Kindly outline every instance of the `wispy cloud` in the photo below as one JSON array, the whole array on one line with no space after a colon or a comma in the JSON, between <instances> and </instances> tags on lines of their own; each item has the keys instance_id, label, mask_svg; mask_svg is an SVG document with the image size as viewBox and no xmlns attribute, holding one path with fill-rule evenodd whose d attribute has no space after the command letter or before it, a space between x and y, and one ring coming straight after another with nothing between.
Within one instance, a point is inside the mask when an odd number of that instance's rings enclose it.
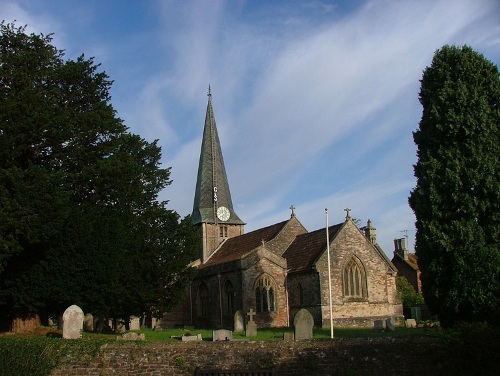
<instances>
[{"instance_id":1,"label":"wispy cloud","mask_svg":"<svg viewBox=\"0 0 500 376\"><path fill-rule=\"evenodd\" d=\"M34 32L55 33L57 47L93 55L114 80L113 104L132 131L148 139L161 139L165 166L172 166L173 184L162 193L162 198L170 200L170 207L183 215L191 213L205 110L207 85L212 84L214 109L236 211L250 230L285 219L290 213L288 208L293 202L300 220L311 230L323 226L324 207L329 207L333 222L342 220L345 206L353 207L353 217L374 221L382 247L390 254L394 237L401 236L400 230L408 229L412 240L414 217L407 204L407 197L414 183L412 164L416 161L412 133L417 127L421 115L418 94L422 71L431 61L434 51L445 44L470 44L498 64L500 60L500 4L495 0L431 0L344 2L321 1L303 2L164 1L147 3L99 2L90 0L77 8L49 1L42 7L35 2L0 0L3 18L29 24ZM113 22L103 22L113 14Z\"/></svg>"}]
</instances>

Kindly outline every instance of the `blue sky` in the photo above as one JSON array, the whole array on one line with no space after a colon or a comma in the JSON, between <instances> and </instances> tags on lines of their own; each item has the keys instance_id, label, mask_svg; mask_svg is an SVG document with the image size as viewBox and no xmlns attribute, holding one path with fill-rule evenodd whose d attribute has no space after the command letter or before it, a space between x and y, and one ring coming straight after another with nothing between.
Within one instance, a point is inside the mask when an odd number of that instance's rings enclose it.
<instances>
[{"instance_id":1,"label":"blue sky","mask_svg":"<svg viewBox=\"0 0 500 376\"><path fill-rule=\"evenodd\" d=\"M82 53L98 62L114 82L112 90L112 104L131 131L149 140L159 139L165 167L171 167L173 184L163 191L160 198L169 200L169 207L183 216L191 214L209 83L212 88L214 110L235 210L246 223L246 232L288 219L292 203L298 218L311 231L325 226L324 208L328 208L330 225L344 220L346 207L352 208L351 215L365 223L370 218L377 230L379 244L391 258L394 240L408 232L410 251L414 243L414 216L406 200L415 183L412 166L416 161L416 150L411 136L422 116L418 96L422 72L431 62L434 52L445 44L469 45L500 66L500 2L496 0L263 1L233 1L88 0L84 2L64 0L0 0L0 19L28 25L28 32L54 34L54 45L66 51L66 58L75 58Z\"/></svg>"}]
</instances>

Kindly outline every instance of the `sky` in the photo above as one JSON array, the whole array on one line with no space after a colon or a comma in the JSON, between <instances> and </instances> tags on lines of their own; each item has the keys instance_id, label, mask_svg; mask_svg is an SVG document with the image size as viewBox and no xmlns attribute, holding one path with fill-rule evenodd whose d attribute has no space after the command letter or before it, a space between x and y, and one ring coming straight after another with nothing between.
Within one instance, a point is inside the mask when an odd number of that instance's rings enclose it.
<instances>
[{"instance_id":1,"label":"sky","mask_svg":"<svg viewBox=\"0 0 500 376\"><path fill-rule=\"evenodd\" d=\"M444 45L469 45L500 67L500 0L314 0L180 1L144 0L43 0L0 0L0 20L27 26L27 32L53 34L53 45L65 51L67 59L74 59L83 54L94 59L113 81L111 103L130 131L150 141L157 139L162 149L162 167L171 167L172 183L158 197L183 217L191 213L207 102L207 89L211 86L213 107L235 211L246 224L246 232L289 219L292 204L298 219L310 231L324 227L327 220L330 225L345 221L345 207L364 226L369 218L377 231L377 242L391 259L394 238L408 237L408 250L414 251L415 218L407 199L416 182L412 171L417 156L411 133L418 128L422 110L418 97L423 69L431 64L434 53Z\"/></svg>"}]
</instances>

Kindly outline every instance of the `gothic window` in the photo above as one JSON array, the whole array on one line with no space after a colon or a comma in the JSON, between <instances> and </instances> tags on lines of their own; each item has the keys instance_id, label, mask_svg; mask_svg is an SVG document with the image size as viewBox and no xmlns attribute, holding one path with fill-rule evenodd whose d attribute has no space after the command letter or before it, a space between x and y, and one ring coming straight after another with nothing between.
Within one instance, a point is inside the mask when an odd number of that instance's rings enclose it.
<instances>
[{"instance_id":1,"label":"gothic window","mask_svg":"<svg viewBox=\"0 0 500 376\"><path fill-rule=\"evenodd\" d=\"M209 291L207 286L205 283L201 283L198 290L198 297L197 301L198 315L202 317L208 317L210 312L209 307Z\"/></svg>"},{"instance_id":2,"label":"gothic window","mask_svg":"<svg viewBox=\"0 0 500 376\"><path fill-rule=\"evenodd\" d=\"M275 295L275 289L274 284L269 276L263 274L258 280L256 284L255 290L256 304L256 309L257 313L272 312L276 310L275 303L276 296Z\"/></svg>"},{"instance_id":3,"label":"gothic window","mask_svg":"<svg viewBox=\"0 0 500 376\"><path fill-rule=\"evenodd\" d=\"M363 267L357 258L353 256L349 262L345 265L343 272L343 288L344 296L348 298L364 298L367 296L366 291L366 277L365 272Z\"/></svg>"},{"instance_id":4,"label":"gothic window","mask_svg":"<svg viewBox=\"0 0 500 376\"><path fill-rule=\"evenodd\" d=\"M226 314L230 314L230 315L234 314L235 310L234 309L235 291L232 283L228 280L224 283L223 293L224 291L224 310Z\"/></svg>"}]
</instances>

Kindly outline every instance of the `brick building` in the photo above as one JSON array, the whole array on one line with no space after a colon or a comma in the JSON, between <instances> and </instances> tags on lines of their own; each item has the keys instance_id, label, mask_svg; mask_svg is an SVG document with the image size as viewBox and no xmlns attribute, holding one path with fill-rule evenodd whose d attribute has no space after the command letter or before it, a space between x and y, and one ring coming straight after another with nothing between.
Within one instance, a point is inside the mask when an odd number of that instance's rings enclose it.
<instances>
[{"instance_id":1,"label":"brick building","mask_svg":"<svg viewBox=\"0 0 500 376\"><path fill-rule=\"evenodd\" d=\"M254 319L259 327L277 327L288 326L298 309L305 308L314 316L315 326L330 327L329 279L327 257L330 249L331 288L333 320L335 326L373 326L373 320L393 317L398 320L402 318L402 306L397 297L395 279L397 272L395 267L376 243L376 231L369 220L366 227L359 229L353 221L348 212L344 222L328 227L329 242L327 246L326 228L311 232L307 231L297 218L292 207L290 219L244 234L244 223L234 211L217 131L209 87L208 101L192 216L200 237L200 258L192 265L198 269L197 277L192 281L184 301L173 311L164 315L161 325L165 327L184 325L232 328L234 313L239 310L247 312L252 308L256 313Z\"/></svg>"},{"instance_id":2,"label":"brick building","mask_svg":"<svg viewBox=\"0 0 500 376\"><path fill-rule=\"evenodd\" d=\"M394 239L394 256L392 262L397 268L400 276L404 276L408 281L414 288L417 293L422 293L422 290L420 277L420 273L417 256L413 253L410 253L406 248L406 242L404 237L400 239Z\"/></svg>"}]
</instances>

